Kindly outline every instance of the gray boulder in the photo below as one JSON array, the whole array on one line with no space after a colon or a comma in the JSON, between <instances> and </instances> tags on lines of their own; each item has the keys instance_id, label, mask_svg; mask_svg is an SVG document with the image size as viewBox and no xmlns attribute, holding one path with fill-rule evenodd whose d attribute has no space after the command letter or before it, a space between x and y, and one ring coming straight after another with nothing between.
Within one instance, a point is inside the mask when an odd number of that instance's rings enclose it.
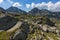
<instances>
[{"instance_id":1,"label":"gray boulder","mask_svg":"<svg viewBox=\"0 0 60 40\"><path fill-rule=\"evenodd\" d=\"M11 38L11 40L26 40L27 37L29 32L29 25L23 22L19 30L15 32L15 33Z\"/></svg>"}]
</instances>

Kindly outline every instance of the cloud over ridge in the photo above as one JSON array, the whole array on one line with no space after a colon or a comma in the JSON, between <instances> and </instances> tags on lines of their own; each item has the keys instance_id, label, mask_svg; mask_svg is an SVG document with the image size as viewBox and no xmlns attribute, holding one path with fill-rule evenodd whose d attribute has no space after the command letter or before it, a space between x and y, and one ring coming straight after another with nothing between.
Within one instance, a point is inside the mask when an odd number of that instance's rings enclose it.
<instances>
[{"instance_id":1,"label":"cloud over ridge","mask_svg":"<svg viewBox=\"0 0 60 40\"><path fill-rule=\"evenodd\" d=\"M32 3L28 5L30 6L27 8L32 8L36 7L40 9L46 9L52 11L60 11L60 1L55 3L52 3L51 1L47 3L44 2L35 4L36 3ZM28 6L27 4L26 7Z\"/></svg>"},{"instance_id":2,"label":"cloud over ridge","mask_svg":"<svg viewBox=\"0 0 60 40\"><path fill-rule=\"evenodd\" d=\"M18 7L22 6L19 2L15 2L12 6L14 7Z\"/></svg>"}]
</instances>

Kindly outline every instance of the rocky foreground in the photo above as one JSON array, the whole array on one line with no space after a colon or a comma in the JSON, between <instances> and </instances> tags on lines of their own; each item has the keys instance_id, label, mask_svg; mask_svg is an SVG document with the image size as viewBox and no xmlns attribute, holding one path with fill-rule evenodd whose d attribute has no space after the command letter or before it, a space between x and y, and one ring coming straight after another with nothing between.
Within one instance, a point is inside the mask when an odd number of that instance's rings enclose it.
<instances>
[{"instance_id":1,"label":"rocky foreground","mask_svg":"<svg viewBox=\"0 0 60 40\"><path fill-rule=\"evenodd\" d=\"M59 28L56 28L58 27L53 24L53 26L51 26L47 24L44 25L40 24L34 24L23 22L19 29L19 31L18 29L12 37L11 35L11 40L60 40L60 32ZM49 23L50 23L50 22L49 21ZM51 22L51 24L52 24L52 23Z\"/></svg>"},{"instance_id":2,"label":"rocky foreground","mask_svg":"<svg viewBox=\"0 0 60 40\"><path fill-rule=\"evenodd\" d=\"M60 28L57 27L57 25L55 25L55 23L48 18L45 17L40 17L36 19L31 20L31 19L28 19L28 20L27 19L21 19L24 18L24 17L21 18L21 17L20 18L12 17L11 16L5 16L0 18L0 30L6 31L5 32L13 32L14 31L14 33L13 34L10 34L10 36L9 36L9 40L60 40ZM7 39L5 39L3 38L3 40L8 40L8 36ZM15 31L14 30L15 30ZM3 36L4 37L4 36ZM2 40L2 39L1 40Z\"/></svg>"}]
</instances>

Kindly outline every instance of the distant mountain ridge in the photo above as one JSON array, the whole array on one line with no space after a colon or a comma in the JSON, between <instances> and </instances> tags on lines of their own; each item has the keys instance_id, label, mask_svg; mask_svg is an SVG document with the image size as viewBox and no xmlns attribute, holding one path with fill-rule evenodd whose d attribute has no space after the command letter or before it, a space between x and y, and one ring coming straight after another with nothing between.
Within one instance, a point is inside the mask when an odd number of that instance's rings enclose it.
<instances>
[{"instance_id":1,"label":"distant mountain ridge","mask_svg":"<svg viewBox=\"0 0 60 40\"><path fill-rule=\"evenodd\" d=\"M26 13L26 12L16 7L11 7L5 10L8 12L19 13Z\"/></svg>"},{"instance_id":2,"label":"distant mountain ridge","mask_svg":"<svg viewBox=\"0 0 60 40\"><path fill-rule=\"evenodd\" d=\"M36 15L41 15L49 17L60 18L60 12L52 12L48 10L44 9L41 9L41 10L37 8L33 8L32 10L28 12L29 14Z\"/></svg>"},{"instance_id":3,"label":"distant mountain ridge","mask_svg":"<svg viewBox=\"0 0 60 40\"><path fill-rule=\"evenodd\" d=\"M49 13L51 12L45 9L41 9L41 10L37 8L33 8L32 10L27 13L36 14L44 14L42 13L46 14L44 13Z\"/></svg>"},{"instance_id":4,"label":"distant mountain ridge","mask_svg":"<svg viewBox=\"0 0 60 40\"><path fill-rule=\"evenodd\" d=\"M0 8L0 12L5 12L5 8L4 10L1 6Z\"/></svg>"},{"instance_id":5,"label":"distant mountain ridge","mask_svg":"<svg viewBox=\"0 0 60 40\"><path fill-rule=\"evenodd\" d=\"M49 17L60 18L60 12L52 12L48 10L44 9L41 9L41 10L37 8L33 8L33 9L29 11L28 14L36 15L40 15ZM9 14L9 12L13 14L27 14L27 13L27 12L16 7L13 7L13 6L5 10L1 7L0 8L0 12L8 12Z\"/></svg>"}]
</instances>

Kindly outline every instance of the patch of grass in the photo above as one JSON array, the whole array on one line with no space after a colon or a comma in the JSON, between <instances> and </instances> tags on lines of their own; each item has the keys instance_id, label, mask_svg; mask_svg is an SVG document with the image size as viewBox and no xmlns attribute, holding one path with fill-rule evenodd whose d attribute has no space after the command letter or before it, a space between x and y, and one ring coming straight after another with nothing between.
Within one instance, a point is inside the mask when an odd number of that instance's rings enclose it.
<instances>
[{"instance_id":1,"label":"patch of grass","mask_svg":"<svg viewBox=\"0 0 60 40\"><path fill-rule=\"evenodd\" d=\"M16 31L17 29L11 32L5 32L7 31L0 32L0 40L10 40L11 35L13 35Z\"/></svg>"}]
</instances>

